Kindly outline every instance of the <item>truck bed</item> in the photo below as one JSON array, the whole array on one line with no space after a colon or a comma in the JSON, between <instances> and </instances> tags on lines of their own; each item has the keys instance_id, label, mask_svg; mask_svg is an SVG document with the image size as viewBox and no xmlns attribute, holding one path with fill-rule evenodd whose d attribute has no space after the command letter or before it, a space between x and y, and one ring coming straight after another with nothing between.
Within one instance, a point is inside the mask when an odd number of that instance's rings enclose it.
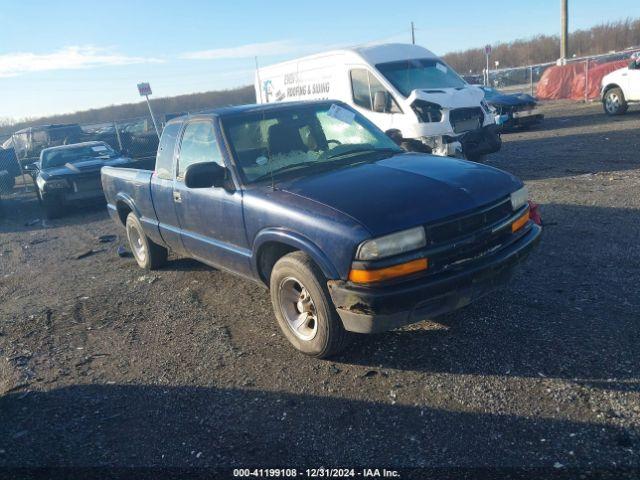
<instances>
[{"instance_id":1,"label":"truck bed","mask_svg":"<svg viewBox=\"0 0 640 480\"><path fill-rule=\"evenodd\" d=\"M151 193L151 179L154 171L119 167L103 167L101 171L101 180L110 215L116 219L124 220L119 213L128 210L135 211L151 239L159 236L157 219L153 205Z\"/></svg>"}]
</instances>

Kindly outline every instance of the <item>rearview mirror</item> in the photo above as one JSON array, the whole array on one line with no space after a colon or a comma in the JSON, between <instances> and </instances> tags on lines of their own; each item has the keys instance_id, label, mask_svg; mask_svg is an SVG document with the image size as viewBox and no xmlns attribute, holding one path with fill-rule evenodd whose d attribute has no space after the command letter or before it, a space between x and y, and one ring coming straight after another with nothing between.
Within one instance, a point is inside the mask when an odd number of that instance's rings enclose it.
<instances>
[{"instance_id":1,"label":"rearview mirror","mask_svg":"<svg viewBox=\"0 0 640 480\"><path fill-rule=\"evenodd\" d=\"M376 112L387 112L387 107L389 103L389 96L388 92L384 91L376 91L374 95L374 99L373 110Z\"/></svg>"},{"instance_id":2,"label":"rearview mirror","mask_svg":"<svg viewBox=\"0 0 640 480\"><path fill-rule=\"evenodd\" d=\"M184 179L186 187L191 188L223 187L227 169L214 162L204 162L190 165L186 170Z\"/></svg>"}]
</instances>

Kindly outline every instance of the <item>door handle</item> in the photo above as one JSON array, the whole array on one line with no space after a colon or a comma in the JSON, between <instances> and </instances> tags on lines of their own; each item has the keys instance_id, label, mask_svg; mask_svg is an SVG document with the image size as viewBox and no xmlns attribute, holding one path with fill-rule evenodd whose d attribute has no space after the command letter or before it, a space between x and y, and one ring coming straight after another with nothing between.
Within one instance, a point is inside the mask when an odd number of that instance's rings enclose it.
<instances>
[{"instance_id":1,"label":"door handle","mask_svg":"<svg viewBox=\"0 0 640 480\"><path fill-rule=\"evenodd\" d=\"M174 202L179 203L181 203L182 202L181 193L180 191L173 191L173 198Z\"/></svg>"}]
</instances>

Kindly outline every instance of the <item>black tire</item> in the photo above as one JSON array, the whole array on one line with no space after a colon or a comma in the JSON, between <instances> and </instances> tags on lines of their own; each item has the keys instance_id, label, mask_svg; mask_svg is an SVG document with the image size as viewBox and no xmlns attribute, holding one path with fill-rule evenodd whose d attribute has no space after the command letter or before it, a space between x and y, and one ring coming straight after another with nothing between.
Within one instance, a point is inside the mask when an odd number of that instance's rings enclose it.
<instances>
[{"instance_id":1,"label":"black tire","mask_svg":"<svg viewBox=\"0 0 640 480\"><path fill-rule=\"evenodd\" d=\"M139 220L132 211L127 217L126 222L126 231L131 250L136 261L140 267L149 270L155 270L163 266L166 262L168 255L168 249L157 244L147 237Z\"/></svg>"},{"instance_id":2,"label":"black tire","mask_svg":"<svg viewBox=\"0 0 640 480\"><path fill-rule=\"evenodd\" d=\"M604 94L602 102L603 104L603 108L606 114L612 116L625 114L628 109L628 104L621 89L616 87L610 89Z\"/></svg>"},{"instance_id":3,"label":"black tire","mask_svg":"<svg viewBox=\"0 0 640 480\"><path fill-rule=\"evenodd\" d=\"M327 281L322 272L309 256L302 252L298 251L286 255L277 261L272 270L270 282L271 299L277 321L284 335L295 348L304 354L318 358L326 358L336 354L345 348L352 336L349 332L345 330L331 299L327 286ZM299 307L300 303L283 301L292 282L298 282L306 291L310 297L314 312L313 321L309 323L315 325L315 333L312 338L301 338L300 333L294 333L294 329L287 319L287 312ZM308 328L309 332L314 328Z\"/></svg>"},{"instance_id":4,"label":"black tire","mask_svg":"<svg viewBox=\"0 0 640 480\"><path fill-rule=\"evenodd\" d=\"M38 189L38 195L40 199L43 214L44 218L49 219L53 219L58 218L62 216L63 210L62 206L59 201L54 198L50 198L44 199Z\"/></svg>"}]
</instances>

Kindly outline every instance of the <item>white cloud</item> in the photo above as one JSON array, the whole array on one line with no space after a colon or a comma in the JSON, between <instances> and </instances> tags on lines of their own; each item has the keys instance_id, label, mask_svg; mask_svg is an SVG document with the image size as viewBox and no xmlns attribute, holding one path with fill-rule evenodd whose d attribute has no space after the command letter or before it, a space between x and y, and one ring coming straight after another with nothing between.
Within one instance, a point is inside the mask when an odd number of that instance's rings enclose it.
<instances>
[{"instance_id":1,"label":"white cloud","mask_svg":"<svg viewBox=\"0 0 640 480\"><path fill-rule=\"evenodd\" d=\"M217 60L237 58L261 57L296 53L307 52L317 48L322 49L322 47L310 45L305 45L289 40L280 40L268 42L247 44L234 47L211 49L183 53L180 58L192 60Z\"/></svg>"},{"instance_id":2,"label":"white cloud","mask_svg":"<svg viewBox=\"0 0 640 480\"><path fill-rule=\"evenodd\" d=\"M68 46L51 53L39 54L27 52L19 52L0 54L0 77L11 77L33 72L81 69L108 66L118 66L145 63L158 63L163 60L155 58L127 56L113 52L109 49L89 45L85 46Z\"/></svg>"}]
</instances>

